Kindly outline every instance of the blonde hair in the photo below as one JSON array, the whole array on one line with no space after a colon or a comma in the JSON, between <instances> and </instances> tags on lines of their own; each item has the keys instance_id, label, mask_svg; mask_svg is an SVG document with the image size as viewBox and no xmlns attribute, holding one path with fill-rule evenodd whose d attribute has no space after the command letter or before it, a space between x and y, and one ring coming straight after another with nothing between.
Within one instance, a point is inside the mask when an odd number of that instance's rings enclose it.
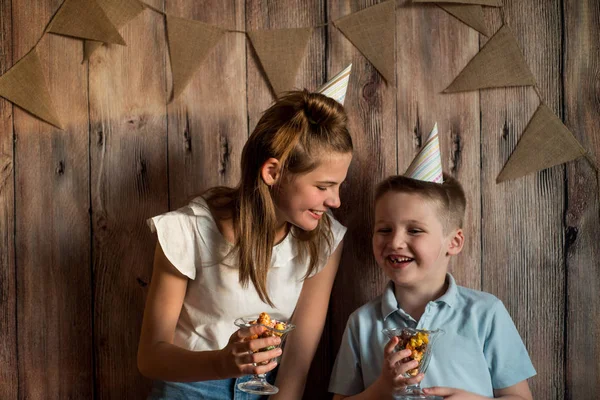
<instances>
[{"instance_id":1,"label":"blonde hair","mask_svg":"<svg viewBox=\"0 0 600 400\"><path fill-rule=\"evenodd\" d=\"M282 174L305 174L319 167L320 155L326 152L348 153L353 151L352 141L346 125L347 119L343 106L332 99L318 93L311 93L305 90L289 92L283 96L263 114L243 149L241 163L242 176L237 188L217 187L211 189L204 195L210 207L222 216L228 214L232 218L236 240L234 249L238 249L239 281L245 288L251 280L262 302L274 306L267 292L267 275L271 261L272 251L275 241L277 219L275 205L268 186L261 177L261 167L270 158L275 158L280 162ZM318 267L320 249L324 246L331 246L330 218L324 218L319 221L317 228L309 232L293 226L290 232L299 242L301 254L309 256L309 265L305 278L311 275Z\"/></svg>"},{"instance_id":2,"label":"blonde hair","mask_svg":"<svg viewBox=\"0 0 600 400\"><path fill-rule=\"evenodd\" d=\"M434 202L438 207L440 219L446 232L452 229L463 227L466 205L466 199L464 191L460 182L451 176L444 173L443 178L444 182L442 184L418 180L404 176L399 175L391 176L378 184L375 194L375 204L384 195L389 192L415 194L421 195L425 198Z\"/></svg>"}]
</instances>

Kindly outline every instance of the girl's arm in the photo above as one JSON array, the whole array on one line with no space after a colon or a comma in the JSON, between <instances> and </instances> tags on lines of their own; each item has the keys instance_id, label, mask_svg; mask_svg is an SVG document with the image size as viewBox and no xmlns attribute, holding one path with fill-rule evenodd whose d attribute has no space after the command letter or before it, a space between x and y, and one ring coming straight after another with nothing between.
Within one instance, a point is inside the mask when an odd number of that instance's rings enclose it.
<instances>
[{"instance_id":1,"label":"girl's arm","mask_svg":"<svg viewBox=\"0 0 600 400\"><path fill-rule=\"evenodd\" d=\"M319 343L326 318L331 291L341 256L343 245L343 240L331 255L323 270L313 276L305 280L292 320L296 327L287 338L280 368L277 375L276 385L281 391L276 395L271 400L286 399L284 400L302 399L306 378L313 358Z\"/></svg>"},{"instance_id":2,"label":"girl's arm","mask_svg":"<svg viewBox=\"0 0 600 400\"><path fill-rule=\"evenodd\" d=\"M238 330L232 336L228 345L222 350L197 352L181 348L172 344L176 325L180 314L187 287L188 278L179 272L165 256L159 244L156 245L153 273L145 308L139 344L137 361L140 372L149 378L167 381L196 381L222 379L254 373L264 373L277 366L274 362L267 365L255 367L251 364L278 356L275 351L251 354L247 351L274 345L278 338L258 339L245 342L246 337L259 332L260 327L254 327L249 330Z\"/></svg>"}]
</instances>

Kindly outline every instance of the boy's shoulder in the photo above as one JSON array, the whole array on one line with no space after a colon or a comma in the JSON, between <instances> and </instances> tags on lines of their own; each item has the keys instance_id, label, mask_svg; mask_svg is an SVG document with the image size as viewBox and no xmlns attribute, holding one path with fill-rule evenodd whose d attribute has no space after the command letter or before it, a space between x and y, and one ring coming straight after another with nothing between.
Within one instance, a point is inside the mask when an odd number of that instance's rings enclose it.
<instances>
[{"instance_id":1,"label":"boy's shoulder","mask_svg":"<svg viewBox=\"0 0 600 400\"><path fill-rule=\"evenodd\" d=\"M388 282L383 292L373 299L354 310L349 317L348 321L348 325L350 328L354 327L361 322L370 321L383 321L385 315L383 314L391 311L391 307L395 309L395 298L393 292L393 287L391 282Z\"/></svg>"},{"instance_id":2,"label":"boy's shoulder","mask_svg":"<svg viewBox=\"0 0 600 400\"><path fill-rule=\"evenodd\" d=\"M458 307L467 309L472 313L476 313L480 314L494 311L498 307L503 304L499 298L492 294L487 292L458 285L456 287L456 302Z\"/></svg>"}]
</instances>

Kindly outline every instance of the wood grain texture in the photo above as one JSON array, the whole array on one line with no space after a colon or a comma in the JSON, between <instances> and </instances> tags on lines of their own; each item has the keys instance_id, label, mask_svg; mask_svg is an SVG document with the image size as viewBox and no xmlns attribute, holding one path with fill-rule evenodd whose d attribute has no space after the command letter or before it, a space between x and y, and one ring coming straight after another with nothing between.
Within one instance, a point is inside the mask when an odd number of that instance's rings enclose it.
<instances>
[{"instance_id":1,"label":"wood grain texture","mask_svg":"<svg viewBox=\"0 0 600 400\"><path fill-rule=\"evenodd\" d=\"M600 322L597 317L600 313L600 248L598 239L600 235L600 183L598 175L585 159L567 164L567 205L564 230L565 239L566 285L567 290L565 332L567 338L565 356L566 389L563 398L570 400L596 398L600 392ZM595 160L600 160L600 136L597 129L600 124L599 80L600 72L600 56L598 44L600 40L600 3L592 0L581 1L565 0L563 4L564 26L563 80L564 84L564 122Z\"/></svg>"},{"instance_id":2,"label":"wood grain texture","mask_svg":"<svg viewBox=\"0 0 600 400\"><path fill-rule=\"evenodd\" d=\"M379 73L347 39L340 31L330 25L328 31L328 70L335 74L352 62L353 66L346 97L345 104L349 119L349 128L354 142L354 154L346 182L341 191L342 206L337 214L344 225L348 227L344 242L344 251L332 294L330 309L330 335L333 350L326 381L328 381L333 364L348 317L356 308L379 295L387 281L373 259L371 247L371 234L373 227L373 191L376 184L385 177L397 173L396 150L397 143L396 104L396 87L388 85ZM378 3L369 1L328 2L328 20L334 20Z\"/></svg>"},{"instance_id":3,"label":"wood grain texture","mask_svg":"<svg viewBox=\"0 0 600 400\"><path fill-rule=\"evenodd\" d=\"M147 285L150 278L156 239L146 224L146 219L168 210L167 151L167 130L166 107L167 95L165 66L167 53L163 15L147 9L120 30L128 46L109 45L100 47L89 60L89 87L92 219L93 225L93 270L96 399L121 398L143 398L148 391L150 382L142 377L137 368L136 356ZM150 3L156 8L163 9L162 1L157 0Z\"/></svg>"},{"instance_id":4,"label":"wood grain texture","mask_svg":"<svg viewBox=\"0 0 600 400\"><path fill-rule=\"evenodd\" d=\"M202 62L183 94L168 105L169 176L171 209L176 209L188 203L191 198L209 188L218 185L235 186L239 180L241 152L247 136L246 61L246 39L243 33L230 32L225 34ZM199 21L232 30L244 30L244 2L237 0L215 2L210 0L200 1L177 0L168 2L166 12L172 15Z\"/></svg>"},{"instance_id":5,"label":"wood grain texture","mask_svg":"<svg viewBox=\"0 0 600 400\"><path fill-rule=\"evenodd\" d=\"M443 170L457 178L462 183L467 199L467 211L464 226L466 241L462 252L451 261L450 270L460 285L480 289L481 278L480 257L481 242L480 231L480 171L479 92L443 94L444 89L479 50L479 35L476 31L461 23L440 8L432 4L417 4L406 1L398 3L397 20L398 54L397 63L398 85L397 95L398 147L398 170L400 174L404 173L425 141L437 121L442 157Z\"/></svg>"},{"instance_id":6,"label":"wood grain texture","mask_svg":"<svg viewBox=\"0 0 600 400\"><path fill-rule=\"evenodd\" d=\"M52 95L57 114L61 116L65 130L58 130L14 106L14 131L15 135L14 170L16 181L15 201L18 357L19 373L19 397L31 399L62 398L89 398L93 397L92 328L91 301L89 195L87 90L86 68L81 64L82 52L81 41L54 35L45 35L37 47L48 89ZM61 4L59 0L13 1L13 37L13 62L23 57L39 39L46 23Z\"/></svg>"},{"instance_id":7,"label":"wood grain texture","mask_svg":"<svg viewBox=\"0 0 600 400\"><path fill-rule=\"evenodd\" d=\"M535 399L560 399L563 393L564 329L563 323L565 290L564 239L562 229L565 197L564 178L564 167L558 166L518 180L495 184L496 177L512 152L527 123L540 102L532 88L487 89L481 91L482 181L482 289L495 295L504 302L528 350L538 375L529 381ZM548 106L559 115L562 96L560 71L561 47L561 17L559 0L522 2L506 0L503 8L507 23L517 39ZM495 32L501 27L500 10L486 10L488 22Z\"/></svg>"},{"instance_id":8,"label":"wood grain texture","mask_svg":"<svg viewBox=\"0 0 600 400\"><path fill-rule=\"evenodd\" d=\"M0 98L0 366L0 398L11 399L18 397L18 369L17 359L16 289L14 239L14 183L13 160L13 107L11 103ZM10 0L0 0L0 74L4 73L13 66L12 53L12 13Z\"/></svg>"},{"instance_id":9,"label":"wood grain texture","mask_svg":"<svg viewBox=\"0 0 600 400\"><path fill-rule=\"evenodd\" d=\"M279 0L275 1L255 0L247 0L246 5L246 30L298 28L321 25L326 21L325 0L312 0L308 1L294 0ZM275 100L266 76L249 40L247 40L247 79L248 123L249 133L251 133L262 114ZM290 89L306 89L314 91L326 81L326 28L318 28L313 30L308 43L306 51L295 78L295 87ZM328 381L329 367L332 349L329 345L329 320L326 325L310 371L307 380L305 398L321 398L326 393Z\"/></svg>"},{"instance_id":10,"label":"wood grain texture","mask_svg":"<svg viewBox=\"0 0 600 400\"><path fill-rule=\"evenodd\" d=\"M325 0L320 0L246 0L246 30L298 28L321 25L325 22ZM275 100L262 68L252 47L250 41L247 41L247 87L248 109L248 125L250 132L254 129L261 115ZM319 28L314 30L309 40L305 54L296 76L294 89L302 89L315 90L325 82L326 74L325 55L326 37L325 28Z\"/></svg>"}]
</instances>

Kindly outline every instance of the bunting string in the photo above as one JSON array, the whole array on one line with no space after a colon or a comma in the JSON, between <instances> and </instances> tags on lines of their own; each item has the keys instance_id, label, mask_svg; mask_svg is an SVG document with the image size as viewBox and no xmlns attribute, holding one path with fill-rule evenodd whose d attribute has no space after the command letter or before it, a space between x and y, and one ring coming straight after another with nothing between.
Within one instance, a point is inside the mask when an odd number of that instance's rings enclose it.
<instances>
[{"instance_id":1,"label":"bunting string","mask_svg":"<svg viewBox=\"0 0 600 400\"><path fill-rule=\"evenodd\" d=\"M77 37L84 40L84 62L104 43L126 44L118 30L146 8L163 16L173 79L172 94L169 101L181 95L197 69L223 35L227 32L245 34L254 49L274 96L291 89L313 30L333 26L343 34L363 55L381 75L388 85L395 85L395 19L396 1L390 0L374 5L339 18L310 27L254 30L229 29L194 20L174 17L151 5L139 0L65 0L47 23L42 35L30 51L0 77L0 95L39 118L59 128L61 124L52 104L52 97L46 86L43 70L35 50L44 35L48 33ZM597 172L597 167L589 152L584 149L558 117L546 106L537 83L526 61L517 39L509 28L504 10L499 0L413 0L413 3L429 3L434 4L485 36L490 36L483 15L482 7L498 7L502 25L443 92L447 93L515 86L532 86L541 104L529 122L517 145L497 179L499 181L516 178L535 171L580 157L585 157Z\"/></svg>"}]
</instances>

